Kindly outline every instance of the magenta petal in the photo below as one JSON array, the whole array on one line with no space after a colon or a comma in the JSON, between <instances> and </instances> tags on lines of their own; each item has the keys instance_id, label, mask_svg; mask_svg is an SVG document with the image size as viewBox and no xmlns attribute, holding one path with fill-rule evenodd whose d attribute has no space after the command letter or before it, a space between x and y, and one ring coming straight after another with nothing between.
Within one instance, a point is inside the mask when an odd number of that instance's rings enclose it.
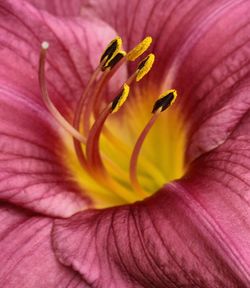
<instances>
[{"instance_id":1,"label":"magenta petal","mask_svg":"<svg viewBox=\"0 0 250 288\"><path fill-rule=\"evenodd\" d=\"M55 124L44 109L29 98L24 96L17 90L0 88L0 113L1 117L0 130L0 190L0 198L33 210L51 215L57 215L64 216L71 215L86 205L86 201L80 195L77 190L69 180L69 176L66 172L61 163L56 150L60 144Z\"/></svg>"},{"instance_id":2,"label":"magenta petal","mask_svg":"<svg viewBox=\"0 0 250 288\"><path fill-rule=\"evenodd\" d=\"M69 0L71 1L65 0L25 0L28 2L32 4L37 7L37 8L46 10L51 13L56 15L63 16L75 16L80 15L82 6L82 0Z\"/></svg>"},{"instance_id":3,"label":"magenta petal","mask_svg":"<svg viewBox=\"0 0 250 288\"><path fill-rule=\"evenodd\" d=\"M238 287L247 288L250 284L250 247L249 242L250 220L250 145L250 111L241 118L240 123L225 143L216 149L202 156L194 162L185 178L167 186L150 198L137 204L98 211L90 211L79 213L66 220L56 220L53 232L53 244L58 259L63 263L72 267L82 275L84 279L97 283L102 283L103 287Z\"/></svg>"},{"instance_id":4,"label":"magenta petal","mask_svg":"<svg viewBox=\"0 0 250 288\"><path fill-rule=\"evenodd\" d=\"M1 265L0 274L0 287L5 288L23 288L46 287L64 287L73 288L88 287L82 280L77 273L59 263L55 256L51 246L50 234L52 225L52 220L50 219L32 216L19 209L13 209L11 206L0 204L0 252L0 261Z\"/></svg>"},{"instance_id":5,"label":"magenta petal","mask_svg":"<svg viewBox=\"0 0 250 288\"><path fill-rule=\"evenodd\" d=\"M224 251L221 253L230 258L236 268L250 280L250 247L249 243L250 227L250 147L250 136L249 132L250 126L250 109L242 117L238 125L224 144L211 152L204 155L198 159L193 163L187 176L180 183L184 187L186 194L189 194L198 204L202 211L201 217L205 217L211 234Z\"/></svg>"},{"instance_id":6,"label":"magenta petal","mask_svg":"<svg viewBox=\"0 0 250 288\"><path fill-rule=\"evenodd\" d=\"M102 288L125 287L183 287L187 286L202 287L246 287L225 258L220 255L216 246L201 229L203 223L200 219L195 221L192 216L193 212L176 192L162 191L155 198L140 205L135 205L131 208L127 207L99 212L89 212L79 213L67 220L57 220L54 230L54 248L58 258L63 264L71 266L77 271L81 273L82 277L88 281L100 284Z\"/></svg>"}]
</instances>

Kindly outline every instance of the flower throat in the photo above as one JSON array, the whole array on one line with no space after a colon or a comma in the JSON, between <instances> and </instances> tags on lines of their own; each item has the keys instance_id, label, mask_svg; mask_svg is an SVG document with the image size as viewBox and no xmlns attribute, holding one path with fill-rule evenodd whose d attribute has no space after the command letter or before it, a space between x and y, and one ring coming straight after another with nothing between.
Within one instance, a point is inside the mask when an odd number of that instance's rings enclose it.
<instances>
[{"instance_id":1,"label":"flower throat","mask_svg":"<svg viewBox=\"0 0 250 288\"><path fill-rule=\"evenodd\" d=\"M144 59L140 61L134 73L130 76L110 102L102 97L102 93L108 82L122 65L135 60L147 51L152 41L152 37L147 37L127 53L122 50L122 39L117 37L109 43L101 56L99 64L93 73L82 95L79 99L71 123L59 112L49 96L46 82L45 71L46 54L49 47L49 42L43 42L41 46L39 66L39 80L41 93L43 101L49 111L56 120L68 133L73 141L73 145L65 144L66 166L72 174L73 178L90 198L94 207L105 207L134 202L143 199L153 193L149 180L145 172L152 175L153 183L156 179L160 185L169 181L168 177L164 177L164 173L157 168L157 164L141 153L143 145L147 136L162 113L173 104L177 96L176 90L171 89L160 95L151 107L151 115L144 123L144 127L138 131L134 122L130 125L137 139L132 147L118 135L122 131L117 132L117 123L121 123L121 118L114 115L127 113L119 110L128 103L127 99L135 95L129 96L131 86L137 84L152 68L155 58L154 54L150 53ZM173 178L180 177L183 172L182 154L178 169ZM138 169L138 161L140 153L141 165L142 169ZM181 149L183 155L183 137L181 137Z\"/></svg>"}]
</instances>

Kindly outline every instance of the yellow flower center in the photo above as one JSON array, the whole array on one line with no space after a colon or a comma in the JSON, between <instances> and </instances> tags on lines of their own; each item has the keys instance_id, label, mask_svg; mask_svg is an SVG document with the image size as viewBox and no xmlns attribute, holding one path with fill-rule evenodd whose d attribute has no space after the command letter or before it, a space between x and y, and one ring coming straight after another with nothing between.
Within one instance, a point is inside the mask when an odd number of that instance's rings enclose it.
<instances>
[{"instance_id":1,"label":"yellow flower center","mask_svg":"<svg viewBox=\"0 0 250 288\"><path fill-rule=\"evenodd\" d=\"M98 208L108 207L135 202L151 195L166 183L181 177L184 172L184 161L185 133L177 107L172 106L166 113L160 113L173 104L177 95L176 91L172 89L162 94L157 101L153 91L140 91L134 82L140 81L150 70L154 61L154 55L150 54L139 63L135 72L126 82L115 98L109 104L102 99L102 89L120 66L128 61L134 61L147 50L151 42L151 37L147 37L127 54L121 50L122 43L121 38L117 36L108 46L102 55L98 66L90 80L83 95L79 100L74 116L73 123L69 123L59 112L50 99L47 91L44 68L47 50L49 46L47 42L43 42L40 57L39 75L41 92L45 105L64 129L68 131L68 137L64 137L65 149L63 156L63 162L70 172L73 181L75 181L83 193L91 199L93 207Z\"/></svg>"}]
</instances>

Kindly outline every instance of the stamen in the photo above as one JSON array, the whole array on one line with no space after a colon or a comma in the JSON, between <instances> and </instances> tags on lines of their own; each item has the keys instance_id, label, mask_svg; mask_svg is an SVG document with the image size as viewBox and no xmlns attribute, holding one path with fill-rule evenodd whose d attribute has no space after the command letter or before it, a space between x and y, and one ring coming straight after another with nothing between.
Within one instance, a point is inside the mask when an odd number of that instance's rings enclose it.
<instances>
[{"instance_id":1,"label":"stamen","mask_svg":"<svg viewBox=\"0 0 250 288\"><path fill-rule=\"evenodd\" d=\"M142 41L137 45L127 54L123 51L120 51L108 61L106 62L105 66L106 70L111 69L113 69L112 70L107 78L104 74L102 78L106 78L105 80L101 78L100 82L104 82L102 84L106 83L114 74L125 61L134 61L146 51L150 45L152 41L152 38L148 36ZM151 53L148 60L149 62L143 70L139 74L137 81L141 80L150 70L153 64L154 60L154 55L152 54ZM94 115L96 116L99 114L100 102L101 99L100 88L103 85L99 85L98 89L96 89L96 92L94 97L92 98L96 99L95 104L96 102L94 109ZM136 77L134 73L127 82L129 86ZM147 70L146 68L148 68L148 72ZM137 73L139 72L138 70Z\"/></svg>"},{"instance_id":2,"label":"stamen","mask_svg":"<svg viewBox=\"0 0 250 288\"><path fill-rule=\"evenodd\" d=\"M153 54L149 54L138 66L138 67L134 73L130 76L126 82L127 86L131 85L136 78L138 83L150 70L152 67L154 60L154 56ZM113 71L112 70L108 76L108 71L105 71L102 77L92 98L94 100L91 102L95 103L94 111L95 117L99 114L100 100L101 100L100 95L101 95L100 91L104 84L105 83L111 78L118 67ZM90 113L92 109L92 105L91 107L90 105L91 109L89 109ZM117 66L120 65L121 60ZM139 73L139 78L137 79L138 75ZM86 119L85 117L85 121L89 121ZM121 59L125 59L124 57ZM111 62L113 58L112 57ZM90 116L90 114L87 115ZM106 128L105 131L107 131Z\"/></svg>"},{"instance_id":3,"label":"stamen","mask_svg":"<svg viewBox=\"0 0 250 288\"><path fill-rule=\"evenodd\" d=\"M100 71L100 70L104 71L108 68L111 68L110 69L123 58L125 53L124 51L120 51L122 44L122 39L119 37L117 37L111 41L103 53L100 59L100 63L96 69L89 82L83 94L78 103L77 108L75 115L74 121L74 125L79 131L80 117L82 113L83 107L83 106L87 101L88 92L96 79ZM86 112L87 116L85 116L84 121L85 125L89 128L88 122L89 124L90 113ZM92 105L88 111L92 112ZM91 97L93 103L94 100L93 97Z\"/></svg>"},{"instance_id":4,"label":"stamen","mask_svg":"<svg viewBox=\"0 0 250 288\"><path fill-rule=\"evenodd\" d=\"M153 65L155 58L154 54L150 53L144 60L142 60L138 66L137 71L136 80L137 82L141 80L151 69Z\"/></svg>"},{"instance_id":5,"label":"stamen","mask_svg":"<svg viewBox=\"0 0 250 288\"><path fill-rule=\"evenodd\" d=\"M145 52L149 47L152 42L152 37L148 36L137 45L127 54L123 51L120 51L108 61L105 64L105 69L112 69L112 71L109 75L108 79L105 79L107 80L102 82L107 82L114 74L125 61L133 61L135 60ZM150 56L151 63L151 67L148 66L149 70L143 74L142 70L140 73L141 77L136 80L138 81L147 74L150 70L152 66L154 61L153 56ZM100 98L92 97L96 99L97 99L94 111L95 116L98 114L100 105L99 106ZM97 89L96 95L100 95L99 90L101 89ZM112 68L115 66L115 69ZM145 71L146 71L145 67L143 70L145 69ZM115 64L120 63L117 65Z\"/></svg>"},{"instance_id":6,"label":"stamen","mask_svg":"<svg viewBox=\"0 0 250 288\"><path fill-rule=\"evenodd\" d=\"M93 104L95 100L95 97L89 97L89 92L101 69L103 72L107 67L107 63L115 57L117 64L122 57L117 56L118 51L120 50L122 45L122 41L120 37L116 37L115 39L111 41L105 50L100 59L100 63L94 72L90 80L87 85L83 94L79 100L77 106L73 121L73 125L79 132L80 126L80 121L84 105L86 103L86 110L84 116L84 132L87 134L89 131L90 121L90 117L92 109ZM74 145L76 153L80 162L82 166L86 167L86 161L81 146L78 142L74 140Z\"/></svg>"},{"instance_id":7,"label":"stamen","mask_svg":"<svg viewBox=\"0 0 250 288\"><path fill-rule=\"evenodd\" d=\"M74 116L73 122L73 126L79 131L80 127L80 121L84 105L85 104L88 102L90 89L94 83L100 71L100 66L98 66L94 72L83 93L77 104L76 109ZM87 132L85 131L84 131L85 133ZM88 118L87 120L89 120Z\"/></svg>"},{"instance_id":8,"label":"stamen","mask_svg":"<svg viewBox=\"0 0 250 288\"><path fill-rule=\"evenodd\" d=\"M140 56L148 49L152 42L152 38L149 36L148 36L137 45L129 52L128 53L126 57L128 61L133 61L137 59Z\"/></svg>"},{"instance_id":9,"label":"stamen","mask_svg":"<svg viewBox=\"0 0 250 288\"><path fill-rule=\"evenodd\" d=\"M133 187L135 191L137 191L139 195L140 195L146 198L147 194L140 185L138 180L137 177L137 165L139 154L141 150L144 141L150 130L159 116L161 112L171 105L172 105L175 100L177 96L177 91L173 89L166 91L166 93L162 94L160 97L155 103L152 111L153 115L149 121L144 128L137 140L132 153L130 160L130 180Z\"/></svg>"},{"instance_id":10,"label":"stamen","mask_svg":"<svg viewBox=\"0 0 250 288\"><path fill-rule=\"evenodd\" d=\"M111 59L107 64L108 65L106 70L102 75L99 81L98 81L96 89L95 89L92 97L92 101L93 105L91 103L90 108L91 106L90 112L93 110L95 118L99 115L101 107L101 102L102 98L101 97L102 95L101 90L107 83L121 66L126 60L125 56L127 52L121 51L116 54L116 56ZM90 114L89 113L89 116L90 118ZM87 117L86 115L85 120Z\"/></svg>"},{"instance_id":11,"label":"stamen","mask_svg":"<svg viewBox=\"0 0 250 288\"><path fill-rule=\"evenodd\" d=\"M85 144L86 140L84 136L77 131L62 115L57 109L51 100L48 93L45 74L45 67L46 57L47 51L49 47L49 43L45 41L41 43L41 46L39 64L39 82L42 98L47 108L52 115L62 127L76 139L81 142Z\"/></svg>"},{"instance_id":12,"label":"stamen","mask_svg":"<svg viewBox=\"0 0 250 288\"><path fill-rule=\"evenodd\" d=\"M127 85L125 86L124 84L125 89L129 89L129 84L130 86L136 78L138 83L150 70L152 67L154 59L155 58L153 54L149 54L146 58L139 63L138 67L134 73L129 77L125 84ZM110 140L110 142L113 142L114 146L121 147L125 148L124 145L118 145L116 144L121 142L115 137L117 136L113 135L111 131L109 131L106 127L102 129L105 135L106 135L108 140ZM118 101L120 95L118 95L113 102L113 106L114 105L117 103L114 101ZM121 98L125 101L127 99L123 98ZM139 74L139 79L137 79L138 74ZM114 112L118 111L118 109L113 111ZM97 112L96 111L95 116L97 115L98 109ZM105 82L105 77L103 79ZM129 92L129 90L128 91L127 95ZM102 79L100 82L101 83ZM117 107L118 108L121 106Z\"/></svg>"},{"instance_id":13,"label":"stamen","mask_svg":"<svg viewBox=\"0 0 250 288\"><path fill-rule=\"evenodd\" d=\"M130 76L126 82L127 85L131 85L134 80L136 80L136 82L139 82L151 69L153 65L155 57L154 54L150 53L145 59L140 62L135 72Z\"/></svg>"},{"instance_id":14,"label":"stamen","mask_svg":"<svg viewBox=\"0 0 250 288\"><path fill-rule=\"evenodd\" d=\"M106 68L100 79L97 84L97 87L95 88L91 97L88 97L88 101L86 101L86 107L84 115L83 124L84 122L84 131L87 135L89 131L90 127L90 121L91 113L94 111L98 110L93 108L98 107L100 106L101 96L101 90L110 78L106 77L110 74L113 75L113 73L111 74L110 70L120 61L125 57L123 56L127 53L123 51L120 51L113 57L108 61L106 63L104 66Z\"/></svg>"},{"instance_id":15,"label":"stamen","mask_svg":"<svg viewBox=\"0 0 250 288\"><path fill-rule=\"evenodd\" d=\"M106 63L104 66L105 69L110 68L108 69L112 69L119 61L125 57L126 53L125 51L121 51L119 52L113 57L108 61Z\"/></svg>"},{"instance_id":16,"label":"stamen","mask_svg":"<svg viewBox=\"0 0 250 288\"><path fill-rule=\"evenodd\" d=\"M116 110L120 108L125 101L128 96L129 88L125 83L120 94L110 103L106 107L100 115L94 124L89 133L89 134L86 146L87 165L88 165L90 173L101 182L103 186L113 190L113 192L117 194L120 198L124 199L129 202L132 202L134 199L133 193L122 186L118 183L108 174L104 165L100 154L99 143L100 136L105 122L110 114Z\"/></svg>"},{"instance_id":17,"label":"stamen","mask_svg":"<svg viewBox=\"0 0 250 288\"><path fill-rule=\"evenodd\" d=\"M103 172L104 168L103 163L101 159L99 147L99 140L103 126L106 120L110 114L112 110L110 105L108 105L101 114L94 124L89 133L86 146L86 151L87 161L92 170L102 170Z\"/></svg>"},{"instance_id":18,"label":"stamen","mask_svg":"<svg viewBox=\"0 0 250 288\"><path fill-rule=\"evenodd\" d=\"M129 93L129 86L125 83L122 90L119 94L110 104L108 104L96 121L91 129L87 140L86 149L87 160L90 166L91 167L95 169L97 168L102 171L105 170L104 167L100 154L99 145L99 139L105 122L109 115L113 112L114 112L118 111L127 98Z\"/></svg>"},{"instance_id":19,"label":"stamen","mask_svg":"<svg viewBox=\"0 0 250 288\"><path fill-rule=\"evenodd\" d=\"M168 89L167 93L162 94L159 98L155 103L153 107L152 113L156 113L160 108L160 112L161 112L165 110L174 103L177 96L177 91L173 89L169 90Z\"/></svg>"},{"instance_id":20,"label":"stamen","mask_svg":"<svg viewBox=\"0 0 250 288\"><path fill-rule=\"evenodd\" d=\"M117 97L113 100L111 108L112 109L112 113L114 113L118 111L119 110L126 100L129 94L130 88L126 83L125 83L121 92Z\"/></svg>"},{"instance_id":21,"label":"stamen","mask_svg":"<svg viewBox=\"0 0 250 288\"><path fill-rule=\"evenodd\" d=\"M103 72L106 68L106 63L118 53L121 49L122 43L122 39L119 37L117 37L110 42L105 50L102 55L100 59L100 62Z\"/></svg>"}]
</instances>

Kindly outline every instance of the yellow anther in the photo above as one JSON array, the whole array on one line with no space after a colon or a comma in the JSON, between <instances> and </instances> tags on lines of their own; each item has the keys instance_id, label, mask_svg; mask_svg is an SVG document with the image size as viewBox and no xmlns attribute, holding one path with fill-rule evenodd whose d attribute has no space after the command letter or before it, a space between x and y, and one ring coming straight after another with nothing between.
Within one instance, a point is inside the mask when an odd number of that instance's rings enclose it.
<instances>
[{"instance_id":1,"label":"yellow anther","mask_svg":"<svg viewBox=\"0 0 250 288\"><path fill-rule=\"evenodd\" d=\"M137 71L136 80L137 82L141 80L151 69L153 65L155 59L155 55L151 53L143 60L142 60L138 66Z\"/></svg>"},{"instance_id":2,"label":"yellow anther","mask_svg":"<svg viewBox=\"0 0 250 288\"><path fill-rule=\"evenodd\" d=\"M112 69L126 54L126 52L121 50L122 51L120 51L111 57L112 58L108 60L103 67L106 70L108 68Z\"/></svg>"},{"instance_id":3,"label":"yellow anther","mask_svg":"<svg viewBox=\"0 0 250 288\"><path fill-rule=\"evenodd\" d=\"M106 48L102 55L100 59L100 63L106 64L107 62L108 61L120 51L122 46L122 39L119 37L117 37L111 41Z\"/></svg>"},{"instance_id":4,"label":"yellow anther","mask_svg":"<svg viewBox=\"0 0 250 288\"><path fill-rule=\"evenodd\" d=\"M128 52L127 57L126 55L128 61L133 61L135 60L145 52L149 47L152 42L152 38L149 36L145 38L137 45L130 51Z\"/></svg>"},{"instance_id":5,"label":"yellow anther","mask_svg":"<svg viewBox=\"0 0 250 288\"><path fill-rule=\"evenodd\" d=\"M111 110L112 108L112 113L117 112L121 107L124 103L128 97L130 89L129 85L127 85L126 82L123 86L123 88L119 95L113 100Z\"/></svg>"},{"instance_id":6,"label":"yellow anther","mask_svg":"<svg viewBox=\"0 0 250 288\"><path fill-rule=\"evenodd\" d=\"M172 89L168 90L164 93L160 95L159 99L156 101L152 110L152 113L154 113L158 111L161 112L165 110L175 102L177 95L177 91L175 89Z\"/></svg>"}]
</instances>

